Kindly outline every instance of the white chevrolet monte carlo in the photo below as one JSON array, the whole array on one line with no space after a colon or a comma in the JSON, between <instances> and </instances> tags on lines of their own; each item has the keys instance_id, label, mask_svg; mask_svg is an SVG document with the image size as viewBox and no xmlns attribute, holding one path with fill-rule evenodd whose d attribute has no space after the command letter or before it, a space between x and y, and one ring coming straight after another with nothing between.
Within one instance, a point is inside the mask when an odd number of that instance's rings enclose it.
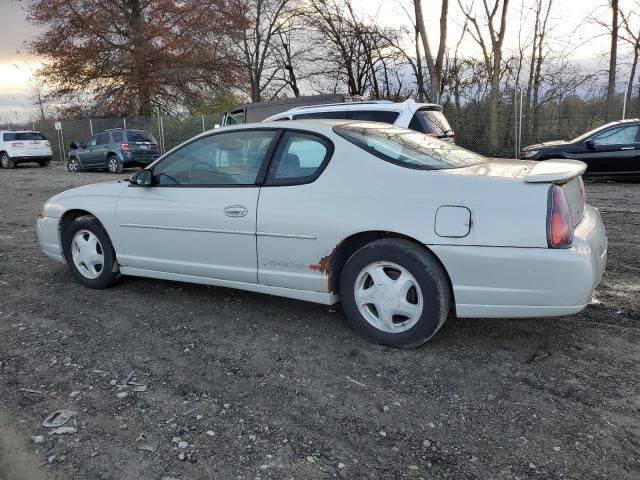
<instances>
[{"instance_id":1,"label":"white chevrolet monte carlo","mask_svg":"<svg viewBox=\"0 0 640 480\"><path fill-rule=\"evenodd\" d=\"M327 304L341 302L346 316L359 331L378 343L400 347L418 346L434 335L451 312L459 317L536 317L574 314L586 307L606 265L607 237L598 210L586 204L581 176L586 166L581 162L566 160L535 162L491 159L411 130L379 123L339 121L293 121L243 125L206 132L177 147L126 181L109 182L71 189L49 199L41 209L37 223L38 238L46 255L68 265L76 279L89 288L111 287L121 274L229 287Z\"/></svg>"}]
</instances>

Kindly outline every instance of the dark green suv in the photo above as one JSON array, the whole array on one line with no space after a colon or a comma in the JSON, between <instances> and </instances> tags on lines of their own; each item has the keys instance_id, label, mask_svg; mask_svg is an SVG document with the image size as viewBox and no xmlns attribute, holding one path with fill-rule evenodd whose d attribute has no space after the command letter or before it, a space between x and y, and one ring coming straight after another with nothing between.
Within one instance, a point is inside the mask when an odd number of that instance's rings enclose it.
<instances>
[{"instance_id":1,"label":"dark green suv","mask_svg":"<svg viewBox=\"0 0 640 480\"><path fill-rule=\"evenodd\" d=\"M86 170L106 169L112 173L121 173L124 168L139 166L143 167L151 163L160 156L158 144L152 134L145 130L131 129L111 129L94 135L85 142L81 144L75 141L71 143L71 149L68 155L67 166L68 170L73 173Z\"/></svg>"}]
</instances>

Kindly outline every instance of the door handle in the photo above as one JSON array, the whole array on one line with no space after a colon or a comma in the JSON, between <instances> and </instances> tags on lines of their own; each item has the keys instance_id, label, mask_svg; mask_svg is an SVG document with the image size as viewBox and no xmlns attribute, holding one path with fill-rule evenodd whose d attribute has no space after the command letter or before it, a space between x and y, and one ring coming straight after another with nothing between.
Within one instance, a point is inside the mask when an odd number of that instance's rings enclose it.
<instances>
[{"instance_id":1,"label":"door handle","mask_svg":"<svg viewBox=\"0 0 640 480\"><path fill-rule=\"evenodd\" d=\"M226 216L233 217L243 217L247 215L248 211L248 210L245 206L239 205L231 205L233 206L228 206L224 208L224 213Z\"/></svg>"}]
</instances>

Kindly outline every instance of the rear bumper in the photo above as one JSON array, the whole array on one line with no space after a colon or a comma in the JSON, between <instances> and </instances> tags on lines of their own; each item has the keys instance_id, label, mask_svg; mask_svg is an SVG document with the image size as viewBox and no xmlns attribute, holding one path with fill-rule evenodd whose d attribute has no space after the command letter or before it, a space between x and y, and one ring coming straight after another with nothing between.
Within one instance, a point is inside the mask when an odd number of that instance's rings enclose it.
<instances>
[{"instance_id":1,"label":"rear bumper","mask_svg":"<svg viewBox=\"0 0 640 480\"><path fill-rule=\"evenodd\" d=\"M156 153L140 153L122 152L122 159L123 165L128 166L145 166L151 163L161 156Z\"/></svg>"},{"instance_id":2,"label":"rear bumper","mask_svg":"<svg viewBox=\"0 0 640 480\"><path fill-rule=\"evenodd\" d=\"M36 162L45 161L49 161L52 159L52 155L30 155L26 154L26 155L11 156L10 158L17 164L19 163Z\"/></svg>"},{"instance_id":3,"label":"rear bumper","mask_svg":"<svg viewBox=\"0 0 640 480\"><path fill-rule=\"evenodd\" d=\"M605 229L597 209L586 205L584 219L575 230L573 246L568 249L452 246L433 245L428 247L440 258L452 281L457 317L502 318L557 316L574 314L585 308L590 302L592 292L601 280L607 262L607 239Z\"/></svg>"}]
</instances>

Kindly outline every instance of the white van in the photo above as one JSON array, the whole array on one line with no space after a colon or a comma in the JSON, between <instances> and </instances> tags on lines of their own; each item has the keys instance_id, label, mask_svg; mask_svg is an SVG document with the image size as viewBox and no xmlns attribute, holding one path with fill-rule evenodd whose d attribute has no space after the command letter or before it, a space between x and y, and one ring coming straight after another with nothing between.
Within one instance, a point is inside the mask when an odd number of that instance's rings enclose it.
<instances>
[{"instance_id":1,"label":"white van","mask_svg":"<svg viewBox=\"0 0 640 480\"><path fill-rule=\"evenodd\" d=\"M400 103L396 103L389 101L369 101L296 107L264 119L263 122L287 120L314 119L347 119L359 121L374 121L387 123L421 132L444 141L455 143L455 134L446 118L442 112L443 107L437 104L417 103L411 100Z\"/></svg>"},{"instance_id":2,"label":"white van","mask_svg":"<svg viewBox=\"0 0 640 480\"><path fill-rule=\"evenodd\" d=\"M37 163L42 167L48 166L52 157L52 152L50 143L40 132L34 131L6 131L0 131L0 167L9 169L13 168L20 163Z\"/></svg>"}]
</instances>

